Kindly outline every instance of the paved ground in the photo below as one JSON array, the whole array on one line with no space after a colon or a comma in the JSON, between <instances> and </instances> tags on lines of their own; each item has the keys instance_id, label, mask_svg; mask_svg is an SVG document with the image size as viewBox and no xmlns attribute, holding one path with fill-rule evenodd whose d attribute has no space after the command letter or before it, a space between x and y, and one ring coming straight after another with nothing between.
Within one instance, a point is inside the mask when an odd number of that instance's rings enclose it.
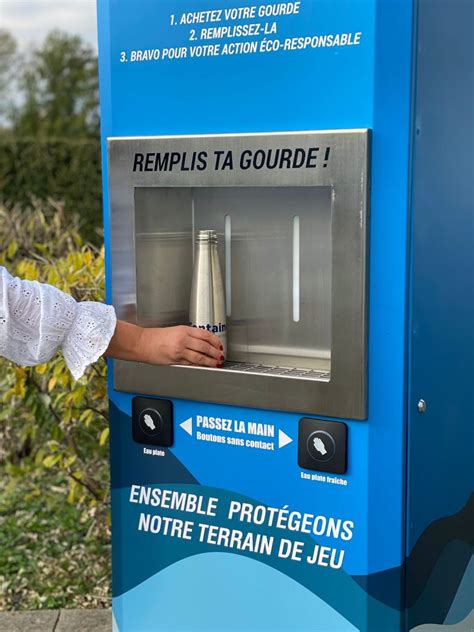
<instances>
[{"instance_id":1,"label":"paved ground","mask_svg":"<svg viewBox=\"0 0 474 632\"><path fill-rule=\"evenodd\" d=\"M103 609L101 610L48 610L32 612L0 612L0 632L111 632L112 628L111 611Z\"/></svg>"},{"instance_id":2,"label":"paved ground","mask_svg":"<svg viewBox=\"0 0 474 632\"><path fill-rule=\"evenodd\" d=\"M111 632L112 628L111 611L103 609L101 610L50 610L31 612L14 612L0 613L0 632ZM474 610L464 621L452 626L425 625L413 628L411 632L474 632Z\"/></svg>"}]
</instances>

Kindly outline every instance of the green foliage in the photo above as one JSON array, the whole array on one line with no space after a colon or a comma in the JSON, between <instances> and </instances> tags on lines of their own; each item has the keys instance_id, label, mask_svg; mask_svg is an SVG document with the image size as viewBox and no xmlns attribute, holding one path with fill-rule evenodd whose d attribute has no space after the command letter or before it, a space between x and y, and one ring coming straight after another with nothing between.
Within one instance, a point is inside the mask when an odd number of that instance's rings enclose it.
<instances>
[{"instance_id":1,"label":"green foliage","mask_svg":"<svg viewBox=\"0 0 474 632\"><path fill-rule=\"evenodd\" d=\"M83 236L93 243L99 243L102 220L101 160L99 134L98 87L97 58L93 49L78 37L56 31L50 32L41 46L22 56L16 55L16 42L8 31L0 29L0 114L4 117L5 127L0 129L0 201L8 207L18 204L24 207L31 207L33 197L45 201L51 199L64 201L65 211L78 213L81 219L80 229ZM8 101L13 92L19 97L14 108Z\"/></svg>"},{"instance_id":2,"label":"green foliage","mask_svg":"<svg viewBox=\"0 0 474 632\"><path fill-rule=\"evenodd\" d=\"M5 114L8 110L11 96L10 91L10 86L14 78L14 74L16 67L15 58L17 47L16 41L9 32L4 29L0 29L0 114Z\"/></svg>"},{"instance_id":3,"label":"green foliage","mask_svg":"<svg viewBox=\"0 0 474 632\"><path fill-rule=\"evenodd\" d=\"M106 392L106 363L102 360L94 365L80 381L73 381L60 354L46 365L24 368L0 359L0 587L0 610L108 605L110 568L109 549L108 414ZM76 37L53 31L41 47L19 58L15 41L6 31L0 29L0 113L6 125L0 129L0 262L13 274L54 284L79 300L104 300L104 253L86 241L99 244L101 235L101 165L99 135L97 61L93 50ZM16 106L8 100L16 87Z\"/></svg>"},{"instance_id":4,"label":"green foliage","mask_svg":"<svg viewBox=\"0 0 474 632\"><path fill-rule=\"evenodd\" d=\"M72 139L0 139L0 187L1 195L6 206L11 207L18 204L25 208L32 207L34 198L45 201L51 199L63 201L66 212L79 214L81 232L88 240L98 243L100 236L97 229L102 223L102 193L100 143L96 140Z\"/></svg>"},{"instance_id":5,"label":"green foliage","mask_svg":"<svg viewBox=\"0 0 474 632\"><path fill-rule=\"evenodd\" d=\"M45 504L47 498L42 481L47 476L68 482L65 490L57 490L61 497L57 504L73 506L75 512L68 512L65 521L72 526L72 516L78 514L79 523L87 524L88 537L107 538L109 529L108 470L108 415L106 389L106 365L103 359L91 367L78 382L71 377L62 356L58 354L50 363L34 367L21 367L0 358L0 464L9 477L8 492L25 485L24 476L28 477L29 497ZM104 252L82 242L78 229L79 223L77 217L66 219L61 205L33 202L30 211L23 211L18 208L7 210L0 206L0 262L13 274L25 279L47 282L71 294L78 300L104 300Z\"/></svg>"},{"instance_id":6,"label":"green foliage","mask_svg":"<svg viewBox=\"0 0 474 632\"><path fill-rule=\"evenodd\" d=\"M19 78L20 87L25 97L24 102L13 111L13 130L16 136L99 138L97 58L92 48L84 43L80 37L57 31L51 31L40 48L33 50L22 67Z\"/></svg>"}]
</instances>

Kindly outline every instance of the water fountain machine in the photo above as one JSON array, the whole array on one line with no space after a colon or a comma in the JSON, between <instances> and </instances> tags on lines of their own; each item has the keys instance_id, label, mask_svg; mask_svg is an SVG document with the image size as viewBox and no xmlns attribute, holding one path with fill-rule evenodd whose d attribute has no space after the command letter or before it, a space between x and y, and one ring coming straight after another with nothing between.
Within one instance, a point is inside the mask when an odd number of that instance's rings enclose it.
<instances>
[{"instance_id":1,"label":"water fountain machine","mask_svg":"<svg viewBox=\"0 0 474 632\"><path fill-rule=\"evenodd\" d=\"M146 327L187 326L197 231L216 230L224 290L228 352L221 369L112 361L109 370L114 628L116 632L340 632L429 631L434 624L472 627L473 439L473 296L472 3L464 1L359 0L201 0L98 0L100 90L108 298L120 319Z\"/></svg>"}]
</instances>

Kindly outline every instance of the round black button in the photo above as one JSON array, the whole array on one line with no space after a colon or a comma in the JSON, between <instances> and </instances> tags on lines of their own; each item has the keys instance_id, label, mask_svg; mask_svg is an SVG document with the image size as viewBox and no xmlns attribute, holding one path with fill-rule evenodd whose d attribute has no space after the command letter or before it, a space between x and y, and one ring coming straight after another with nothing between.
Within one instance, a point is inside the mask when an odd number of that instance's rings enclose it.
<instances>
[{"instance_id":1,"label":"round black button","mask_svg":"<svg viewBox=\"0 0 474 632\"><path fill-rule=\"evenodd\" d=\"M144 433L150 436L155 436L161 432L163 424L163 421L160 413L154 409L148 408L143 410L140 414L139 419L139 423L140 427Z\"/></svg>"},{"instance_id":2,"label":"round black button","mask_svg":"<svg viewBox=\"0 0 474 632\"><path fill-rule=\"evenodd\" d=\"M311 457L317 461L324 462L328 461L333 458L336 450L335 442L333 438L329 433L322 430L317 430L309 435L307 442L307 450Z\"/></svg>"}]
</instances>

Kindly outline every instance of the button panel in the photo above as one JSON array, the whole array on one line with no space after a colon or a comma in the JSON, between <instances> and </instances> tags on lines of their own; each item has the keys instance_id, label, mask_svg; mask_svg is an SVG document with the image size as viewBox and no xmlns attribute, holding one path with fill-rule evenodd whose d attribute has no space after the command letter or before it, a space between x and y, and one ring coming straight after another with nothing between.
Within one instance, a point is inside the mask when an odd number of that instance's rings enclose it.
<instances>
[{"instance_id":1,"label":"button panel","mask_svg":"<svg viewBox=\"0 0 474 632\"><path fill-rule=\"evenodd\" d=\"M170 447L173 443L173 410L172 401L153 398L139 397L135 397L132 401L132 435L135 442L164 447Z\"/></svg>"},{"instance_id":2,"label":"button panel","mask_svg":"<svg viewBox=\"0 0 474 632\"><path fill-rule=\"evenodd\" d=\"M347 425L341 422L331 422L308 418L302 418L299 423L298 450L298 463L300 467L307 469L342 474L347 471Z\"/></svg>"}]
</instances>

